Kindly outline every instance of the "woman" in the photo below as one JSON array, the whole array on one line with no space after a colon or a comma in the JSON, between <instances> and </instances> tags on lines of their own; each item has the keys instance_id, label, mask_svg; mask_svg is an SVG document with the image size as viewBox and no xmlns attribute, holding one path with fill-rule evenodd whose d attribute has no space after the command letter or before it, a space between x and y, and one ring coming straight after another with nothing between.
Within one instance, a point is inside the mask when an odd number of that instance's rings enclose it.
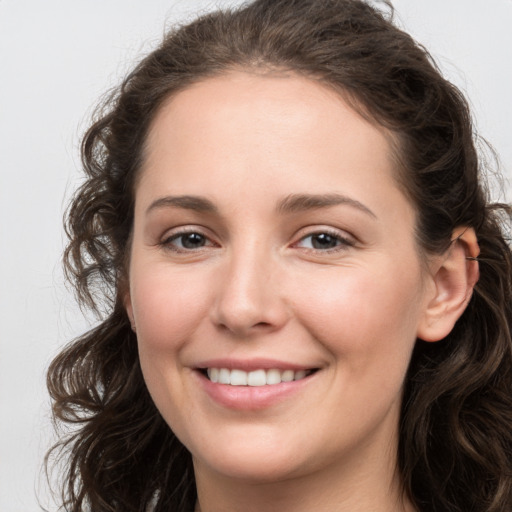
<instances>
[{"instance_id":1,"label":"woman","mask_svg":"<svg viewBox=\"0 0 512 512\"><path fill-rule=\"evenodd\" d=\"M507 511L512 507L512 431L511 254L501 229L511 212L507 206L489 204L482 186L468 108L460 92L438 74L427 53L375 9L358 0L259 0L237 11L212 13L167 35L160 47L142 61L107 102L83 141L83 160L87 179L74 198L66 223L70 240L64 262L82 303L98 311L110 304L101 324L70 345L51 365L48 379L57 418L78 427L61 445L70 455L63 497L65 510L174 511L291 510L360 511Z\"/></svg>"}]
</instances>

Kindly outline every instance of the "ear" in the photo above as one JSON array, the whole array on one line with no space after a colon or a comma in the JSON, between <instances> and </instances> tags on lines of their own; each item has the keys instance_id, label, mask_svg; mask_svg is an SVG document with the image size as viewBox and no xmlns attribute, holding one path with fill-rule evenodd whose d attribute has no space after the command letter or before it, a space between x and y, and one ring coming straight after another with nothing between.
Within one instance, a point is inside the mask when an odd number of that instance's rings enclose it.
<instances>
[{"instance_id":1,"label":"ear","mask_svg":"<svg viewBox=\"0 0 512 512\"><path fill-rule=\"evenodd\" d=\"M460 227L454 230L450 246L446 252L434 259L431 265L432 294L427 298L428 302L426 308L418 326L417 337L425 341L432 342L441 340L449 334L457 321L464 311L472 295L473 289L479 278L479 270L477 258L479 254L479 249L476 235L472 227Z\"/></svg>"}]
</instances>

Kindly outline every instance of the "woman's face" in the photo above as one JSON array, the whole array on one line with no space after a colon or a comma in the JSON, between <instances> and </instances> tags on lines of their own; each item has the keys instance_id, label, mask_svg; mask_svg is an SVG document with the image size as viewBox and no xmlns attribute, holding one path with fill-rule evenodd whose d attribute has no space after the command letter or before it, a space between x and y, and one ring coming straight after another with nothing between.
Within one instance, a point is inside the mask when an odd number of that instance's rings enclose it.
<instances>
[{"instance_id":1,"label":"woman's face","mask_svg":"<svg viewBox=\"0 0 512 512\"><path fill-rule=\"evenodd\" d=\"M263 481L304 475L322 470L395 462L397 428L404 377L433 286L423 269L414 240L415 211L396 184L390 146L383 131L360 117L337 94L306 78L236 72L203 81L177 94L160 109L148 136L145 161L136 193L135 217L126 306L135 323L143 372L149 391L165 420L193 455L196 470Z\"/></svg>"}]
</instances>

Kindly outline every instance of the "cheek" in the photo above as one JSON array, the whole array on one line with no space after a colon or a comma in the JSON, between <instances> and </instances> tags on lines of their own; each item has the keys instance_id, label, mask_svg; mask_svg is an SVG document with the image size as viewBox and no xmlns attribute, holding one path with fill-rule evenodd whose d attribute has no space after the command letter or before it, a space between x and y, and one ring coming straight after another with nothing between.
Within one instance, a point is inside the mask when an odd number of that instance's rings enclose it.
<instances>
[{"instance_id":1,"label":"cheek","mask_svg":"<svg viewBox=\"0 0 512 512\"><path fill-rule=\"evenodd\" d=\"M382 367L384 363L396 368L400 372L405 371L416 337L417 322L421 311L420 304L420 284L419 273L401 277L398 272L384 269L379 274L356 268L343 268L316 278L304 287L308 292L301 304L297 304L297 309L302 311L301 317L303 322L318 341L328 348L335 358L340 357L344 359L358 372L367 367L369 361L373 360Z\"/></svg>"},{"instance_id":2,"label":"cheek","mask_svg":"<svg viewBox=\"0 0 512 512\"><path fill-rule=\"evenodd\" d=\"M208 302L207 289L204 285L204 277L197 273L186 273L174 270L171 273L166 265L143 266L139 273L136 267L131 276L132 281L131 294L135 320L137 328L137 337L139 356L141 367L147 387L158 409L166 420L173 419L173 427L180 429L178 422L182 415L176 412L187 410L192 399L183 383L182 375L183 369L181 355L188 341L208 315Z\"/></svg>"},{"instance_id":3,"label":"cheek","mask_svg":"<svg viewBox=\"0 0 512 512\"><path fill-rule=\"evenodd\" d=\"M169 350L171 348L178 349L180 344L196 329L201 320L207 317L209 298L204 283L204 277L201 273L169 272L167 268L157 269L150 272L145 271L143 275L139 277L135 271L132 277L133 286L131 292L135 320L137 327L137 333L141 347L149 351Z\"/></svg>"}]
</instances>

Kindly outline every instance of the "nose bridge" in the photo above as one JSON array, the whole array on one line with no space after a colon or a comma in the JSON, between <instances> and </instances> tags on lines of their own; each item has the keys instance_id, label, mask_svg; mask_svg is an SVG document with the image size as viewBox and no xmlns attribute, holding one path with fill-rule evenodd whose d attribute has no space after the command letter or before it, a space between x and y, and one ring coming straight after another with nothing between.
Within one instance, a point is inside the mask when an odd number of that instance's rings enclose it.
<instances>
[{"instance_id":1,"label":"nose bridge","mask_svg":"<svg viewBox=\"0 0 512 512\"><path fill-rule=\"evenodd\" d=\"M230 247L223 271L219 277L219 284L214 311L214 319L215 323L237 335L246 336L256 331L277 329L287 320L286 307L279 290L278 268L278 262L276 257L266 245L255 240L249 240L245 237L246 242L240 245L234 244Z\"/></svg>"}]
</instances>

